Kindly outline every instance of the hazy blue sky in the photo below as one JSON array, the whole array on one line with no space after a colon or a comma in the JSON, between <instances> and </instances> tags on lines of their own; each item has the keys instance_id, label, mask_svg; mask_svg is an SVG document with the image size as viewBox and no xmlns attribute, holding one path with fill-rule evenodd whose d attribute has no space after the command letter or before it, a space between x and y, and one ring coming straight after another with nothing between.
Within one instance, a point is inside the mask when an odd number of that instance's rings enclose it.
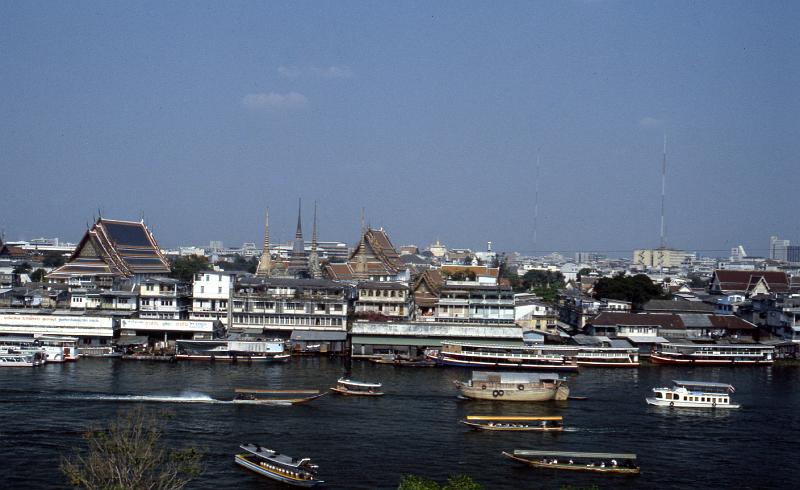
<instances>
[{"instance_id":1,"label":"hazy blue sky","mask_svg":"<svg viewBox=\"0 0 800 490\"><path fill-rule=\"evenodd\" d=\"M0 221L8 239L57 236L76 242L99 206L107 217L137 220L142 212L162 245L202 244L216 238L231 246L262 239L263 208L270 206L272 240L292 238L298 197L304 198L304 222L310 236L311 201L319 200L320 239L356 241L362 205L371 225L386 227L395 243L426 245L438 238L450 246L482 248L491 239L499 250L532 250L536 150L541 148L538 250L624 250L659 244L661 138L668 133L667 234L669 245L695 250L725 249L740 243L763 255L771 233L800 242L800 93L800 2L659 2L631 1L487 2L5 2L0 3Z\"/></svg>"}]
</instances>

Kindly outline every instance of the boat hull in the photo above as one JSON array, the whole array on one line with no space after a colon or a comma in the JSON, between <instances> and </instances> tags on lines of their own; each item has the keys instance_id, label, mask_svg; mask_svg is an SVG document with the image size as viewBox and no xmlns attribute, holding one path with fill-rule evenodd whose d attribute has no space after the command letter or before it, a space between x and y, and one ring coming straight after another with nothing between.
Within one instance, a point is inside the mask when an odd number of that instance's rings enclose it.
<instances>
[{"instance_id":1,"label":"boat hull","mask_svg":"<svg viewBox=\"0 0 800 490\"><path fill-rule=\"evenodd\" d=\"M750 365L769 365L773 364L773 360L748 360L726 359L695 359L680 357L666 356L655 354L650 355L650 361L657 364L680 365L707 365L711 366L726 365L741 365L745 366Z\"/></svg>"},{"instance_id":2,"label":"boat hull","mask_svg":"<svg viewBox=\"0 0 800 490\"><path fill-rule=\"evenodd\" d=\"M522 390L516 388L506 389L488 386L485 390L481 386L471 387L459 382L458 387L462 396L472 399L481 400L507 401L522 402L536 402L556 400L562 401L567 399L569 395L569 388L564 385L551 388L527 387Z\"/></svg>"},{"instance_id":3,"label":"boat hull","mask_svg":"<svg viewBox=\"0 0 800 490\"><path fill-rule=\"evenodd\" d=\"M322 480L302 480L282 475L268 470L251 461L244 455L236 455L235 460L236 464L256 473L271 479L294 486L308 488L314 487L324 483Z\"/></svg>"},{"instance_id":4,"label":"boat hull","mask_svg":"<svg viewBox=\"0 0 800 490\"><path fill-rule=\"evenodd\" d=\"M536 468L540 468L552 470L559 470L583 472L589 472L609 474L632 475L638 475L640 471L639 467L633 468L625 468L609 466L604 467L596 466L590 466L578 464L549 464L518 457L506 452L501 453L507 457L514 460Z\"/></svg>"},{"instance_id":5,"label":"boat hull","mask_svg":"<svg viewBox=\"0 0 800 490\"><path fill-rule=\"evenodd\" d=\"M539 426L515 427L507 427L491 426L461 420L461 423L468 426L472 429L486 431L504 431L513 432L527 431L544 432L562 432L564 427L543 427Z\"/></svg>"},{"instance_id":6,"label":"boat hull","mask_svg":"<svg viewBox=\"0 0 800 490\"><path fill-rule=\"evenodd\" d=\"M587 361L578 359L577 362L578 366L593 367L608 367L631 368L638 368L641 364L638 362L624 362L602 361Z\"/></svg>"},{"instance_id":7,"label":"boat hull","mask_svg":"<svg viewBox=\"0 0 800 490\"><path fill-rule=\"evenodd\" d=\"M221 362L248 362L271 363L275 363L288 362L291 356L289 354L273 355L243 356L238 355L234 356L223 355L219 356L211 355L200 355L178 354L174 357L178 360L195 360Z\"/></svg>"},{"instance_id":8,"label":"boat hull","mask_svg":"<svg viewBox=\"0 0 800 490\"><path fill-rule=\"evenodd\" d=\"M382 392L371 392L357 391L349 390L337 387L333 387L329 389L338 394L349 396L382 396L385 394Z\"/></svg>"},{"instance_id":9,"label":"boat hull","mask_svg":"<svg viewBox=\"0 0 800 490\"><path fill-rule=\"evenodd\" d=\"M440 355L435 361L439 364L445 366L481 368L490 368L507 369L556 372L573 372L578 370L578 364L569 364L527 363L521 362L517 363L493 361L479 361L463 360Z\"/></svg>"},{"instance_id":10,"label":"boat hull","mask_svg":"<svg viewBox=\"0 0 800 490\"><path fill-rule=\"evenodd\" d=\"M715 409L737 409L741 406L737 404L725 404L723 403L717 404L705 402L695 402L679 400L670 400L648 397L645 399L647 404L655 406L675 408L692 408Z\"/></svg>"}]
</instances>

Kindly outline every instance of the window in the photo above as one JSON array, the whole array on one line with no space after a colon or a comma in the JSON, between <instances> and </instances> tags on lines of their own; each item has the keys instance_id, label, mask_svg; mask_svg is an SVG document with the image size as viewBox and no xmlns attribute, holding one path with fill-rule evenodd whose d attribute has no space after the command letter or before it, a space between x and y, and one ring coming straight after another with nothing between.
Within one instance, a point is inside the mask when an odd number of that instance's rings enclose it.
<instances>
[{"instance_id":1,"label":"window","mask_svg":"<svg viewBox=\"0 0 800 490\"><path fill-rule=\"evenodd\" d=\"M200 293L204 293L204 286L200 286Z\"/></svg>"},{"instance_id":2,"label":"window","mask_svg":"<svg viewBox=\"0 0 800 490\"><path fill-rule=\"evenodd\" d=\"M663 394L660 392L656 392L656 398L663 398Z\"/></svg>"}]
</instances>

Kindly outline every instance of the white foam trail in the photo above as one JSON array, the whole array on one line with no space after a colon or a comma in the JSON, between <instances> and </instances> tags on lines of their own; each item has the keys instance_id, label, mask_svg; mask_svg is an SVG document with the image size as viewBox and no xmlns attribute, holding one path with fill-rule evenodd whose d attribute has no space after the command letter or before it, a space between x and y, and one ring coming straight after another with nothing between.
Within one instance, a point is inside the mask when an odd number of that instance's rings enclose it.
<instances>
[{"instance_id":1,"label":"white foam trail","mask_svg":"<svg viewBox=\"0 0 800 490\"><path fill-rule=\"evenodd\" d=\"M136 402L173 403L204 403L208 404L227 403L231 401L219 400L203 394L193 393L176 396L160 395L93 395L70 397L74 398L103 401Z\"/></svg>"}]
</instances>

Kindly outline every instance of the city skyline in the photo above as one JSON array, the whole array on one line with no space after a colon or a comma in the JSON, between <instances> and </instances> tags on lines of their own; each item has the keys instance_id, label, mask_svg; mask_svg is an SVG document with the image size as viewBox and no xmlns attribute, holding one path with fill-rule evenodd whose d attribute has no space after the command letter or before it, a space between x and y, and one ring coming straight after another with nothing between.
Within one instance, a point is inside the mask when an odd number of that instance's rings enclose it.
<instances>
[{"instance_id":1,"label":"city skyline","mask_svg":"<svg viewBox=\"0 0 800 490\"><path fill-rule=\"evenodd\" d=\"M292 239L296 197L319 201L319 237L354 243L363 206L371 226L386 228L395 244L435 242L481 250L491 239L496 250L533 252L535 163L539 159L537 251L622 251L659 246L662 139L667 133L666 245L680 249L726 251L742 243L750 254L767 256L769 235L800 241L800 226L792 215L800 140L797 136L799 49L793 21L800 7L794 4L574 2L551 4L510 3L499 6L316 4L269 5L244 4L236 12L214 3L198 3L192 10L180 5L58 5L30 2L0 6L2 52L0 162L11 187L0 199L4 211L0 224L9 241L51 234L75 242L98 211L114 219L145 219L162 245L260 242L264 208L270 207L275 241Z\"/></svg>"}]
</instances>

